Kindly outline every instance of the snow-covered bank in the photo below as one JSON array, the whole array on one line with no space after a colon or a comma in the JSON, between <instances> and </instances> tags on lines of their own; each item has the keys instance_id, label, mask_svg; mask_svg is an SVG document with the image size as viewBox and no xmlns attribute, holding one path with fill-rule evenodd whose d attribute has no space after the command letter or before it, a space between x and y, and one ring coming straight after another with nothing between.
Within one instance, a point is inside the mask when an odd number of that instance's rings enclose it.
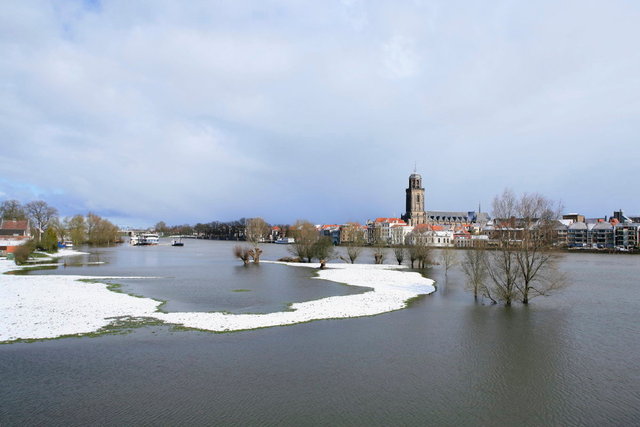
<instances>
[{"instance_id":1,"label":"snow-covered bank","mask_svg":"<svg viewBox=\"0 0 640 427\"><path fill-rule=\"evenodd\" d=\"M93 332L107 326L119 317L139 317L154 318L167 323L216 332L232 331L293 324L314 320L355 317L374 315L404 308L409 299L435 291L433 281L413 272L409 272L392 265L329 264L327 269L319 271L318 278L344 283L350 285L368 287L372 290L356 295L338 296L292 304L289 311L264 314L240 314L191 312L175 313L164 313L157 311L161 302L147 298L140 298L110 291L106 284L81 282L77 279L106 279L97 277L34 275L22 276L0 275L0 341L35 338L52 338L58 336ZM315 265L286 263L298 267L315 267ZM0 261L0 271L7 268L4 264L10 261Z\"/></svg>"},{"instance_id":2,"label":"snow-covered bank","mask_svg":"<svg viewBox=\"0 0 640 427\"><path fill-rule=\"evenodd\" d=\"M88 254L88 252L77 251L72 249L65 248L61 248L56 252L51 254L49 253L43 252L39 252L37 253L43 254L49 257L54 258L65 257L69 256L84 255Z\"/></svg>"},{"instance_id":3,"label":"snow-covered bank","mask_svg":"<svg viewBox=\"0 0 640 427\"><path fill-rule=\"evenodd\" d=\"M87 279L104 280L108 277L13 275L0 274L0 342L21 339L30 339L53 338L64 335L90 333L107 326L113 322L114 318L128 316L143 316L153 314L161 302L146 298L138 298L108 290L107 284L82 282L78 279ZM0 272L19 269L12 261L0 260Z\"/></svg>"},{"instance_id":4,"label":"snow-covered bank","mask_svg":"<svg viewBox=\"0 0 640 427\"><path fill-rule=\"evenodd\" d=\"M406 271L395 266L387 265L341 264L328 264L327 269L319 270L318 279L324 279L356 286L368 287L373 289L362 294L331 297L299 303L295 303L290 306L291 311L262 314L191 313L159 313L153 316L169 323L177 323L187 327L215 331L232 331L293 324L316 320L369 316L405 308L408 300L423 294L428 294L434 291L433 280L425 278L418 273ZM298 267L317 268L317 264L291 263L281 263Z\"/></svg>"}]
</instances>

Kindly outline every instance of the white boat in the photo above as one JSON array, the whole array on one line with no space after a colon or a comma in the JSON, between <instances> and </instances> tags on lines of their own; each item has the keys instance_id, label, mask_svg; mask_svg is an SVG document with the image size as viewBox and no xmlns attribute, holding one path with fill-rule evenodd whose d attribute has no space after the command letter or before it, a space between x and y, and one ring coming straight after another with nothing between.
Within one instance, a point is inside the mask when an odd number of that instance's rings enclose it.
<instances>
[{"instance_id":1,"label":"white boat","mask_svg":"<svg viewBox=\"0 0 640 427\"><path fill-rule=\"evenodd\" d=\"M281 238L275 241L276 244L291 244L295 243L295 238L291 237L283 237L285 238Z\"/></svg>"},{"instance_id":2,"label":"white boat","mask_svg":"<svg viewBox=\"0 0 640 427\"><path fill-rule=\"evenodd\" d=\"M130 239L130 245L140 246L153 245L158 245L159 241L159 235L152 233L141 233L139 234L133 234Z\"/></svg>"}]
</instances>

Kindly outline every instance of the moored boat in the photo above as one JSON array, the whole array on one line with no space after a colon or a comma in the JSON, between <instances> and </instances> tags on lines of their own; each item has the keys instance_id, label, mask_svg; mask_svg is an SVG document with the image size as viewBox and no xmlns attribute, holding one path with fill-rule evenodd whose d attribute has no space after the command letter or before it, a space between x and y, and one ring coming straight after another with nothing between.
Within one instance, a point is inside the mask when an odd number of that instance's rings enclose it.
<instances>
[{"instance_id":1,"label":"moored boat","mask_svg":"<svg viewBox=\"0 0 640 427\"><path fill-rule=\"evenodd\" d=\"M275 241L276 244L291 244L295 243L295 238L291 237L283 237L285 238L281 238Z\"/></svg>"},{"instance_id":2,"label":"moored boat","mask_svg":"<svg viewBox=\"0 0 640 427\"><path fill-rule=\"evenodd\" d=\"M131 235L130 241L131 245L137 246L158 245L159 241L159 235L152 233L142 233L138 234Z\"/></svg>"}]
</instances>

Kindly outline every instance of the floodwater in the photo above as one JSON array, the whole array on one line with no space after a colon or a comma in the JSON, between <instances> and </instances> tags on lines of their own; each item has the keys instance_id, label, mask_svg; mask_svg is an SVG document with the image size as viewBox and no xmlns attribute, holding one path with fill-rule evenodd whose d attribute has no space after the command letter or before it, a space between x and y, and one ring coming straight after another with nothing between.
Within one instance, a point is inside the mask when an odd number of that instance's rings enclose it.
<instances>
[{"instance_id":1,"label":"floodwater","mask_svg":"<svg viewBox=\"0 0 640 427\"><path fill-rule=\"evenodd\" d=\"M464 289L464 276L456 267L446 277L438 265L425 274L437 281L438 291L413 302L407 309L372 317L319 321L291 326L221 334L193 331L174 331L168 326L143 326L127 334L0 345L0 425L318 425L640 425L640 257L624 255L567 254L561 264L572 285L552 297L534 299L529 306L504 307L478 303ZM69 258L64 267L29 274L73 274L157 277L152 279L117 280L126 292L167 301L165 311L198 311L265 312L285 309L288 303L365 290L313 279L311 270L268 264L244 267L231 256L232 243L186 240L183 249L168 246L97 248L88 256ZM287 254L285 247L265 244L263 259L276 259ZM365 250L360 262L372 262L372 256Z\"/></svg>"}]
</instances>

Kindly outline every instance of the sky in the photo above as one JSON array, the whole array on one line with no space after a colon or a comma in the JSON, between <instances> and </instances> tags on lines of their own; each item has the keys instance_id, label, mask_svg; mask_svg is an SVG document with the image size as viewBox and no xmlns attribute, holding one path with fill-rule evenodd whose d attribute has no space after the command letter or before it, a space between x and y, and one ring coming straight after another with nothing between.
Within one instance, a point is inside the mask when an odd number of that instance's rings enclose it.
<instances>
[{"instance_id":1,"label":"sky","mask_svg":"<svg viewBox=\"0 0 640 427\"><path fill-rule=\"evenodd\" d=\"M65 215L94 212L125 226L195 223L260 216L272 223L291 223L300 218L317 223L342 223L403 214L408 177L415 169L423 176L427 210L490 210L492 198L508 187L517 193L537 192L562 203L566 211L601 217L621 208L628 214L640 214L640 201L635 184L640 181L640 25L640 3L628 0L504 1L255 1L32 1L8 0L0 6L0 199L45 200Z\"/></svg>"}]
</instances>

